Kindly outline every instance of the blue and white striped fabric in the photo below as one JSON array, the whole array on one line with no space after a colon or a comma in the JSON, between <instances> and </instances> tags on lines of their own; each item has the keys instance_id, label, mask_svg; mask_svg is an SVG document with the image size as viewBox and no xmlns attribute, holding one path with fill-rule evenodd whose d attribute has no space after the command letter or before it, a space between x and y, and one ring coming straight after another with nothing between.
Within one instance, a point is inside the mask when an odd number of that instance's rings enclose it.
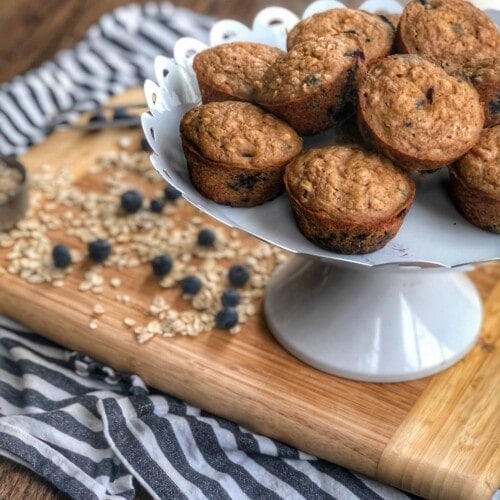
<instances>
[{"instance_id":1,"label":"blue and white striped fabric","mask_svg":"<svg viewBox=\"0 0 500 500\"><path fill-rule=\"evenodd\" d=\"M251 433L235 424L206 413L165 394L154 393L136 376L117 373L81 354L68 352L4 318L0 318L0 454L27 466L74 499L130 499L134 497L133 476L155 498L222 499L227 498L284 499L405 499L407 495L265 437ZM29 145L43 140L54 115L70 119L128 87L141 85L151 75L153 58L158 54L170 54L176 38L187 35L205 39L211 19L164 4L130 5L105 16L74 49L61 52L55 59L0 87L0 154L22 153Z\"/></svg>"},{"instance_id":2,"label":"blue and white striped fabric","mask_svg":"<svg viewBox=\"0 0 500 500\"><path fill-rule=\"evenodd\" d=\"M154 78L153 61L156 55L171 55L176 40L182 36L190 36L206 41L209 27L214 23L211 18L194 13L188 10L174 7L169 3L151 3L143 5L131 4L105 15L89 30L85 39L69 50L62 51L52 60L7 83L0 85L0 154L21 154L27 147L44 139L54 118L61 122L70 121L83 111L92 109L104 102L111 96L131 87L142 87L145 78Z\"/></svg>"},{"instance_id":3,"label":"blue and white striped fabric","mask_svg":"<svg viewBox=\"0 0 500 500\"><path fill-rule=\"evenodd\" d=\"M252 433L238 425L195 408L173 397L155 392L147 388L139 377L116 372L81 354L65 350L5 318L0 317L0 454L24 464L74 499L134 499L133 476L156 499L332 499L405 499L413 497L263 436Z\"/></svg>"}]
</instances>

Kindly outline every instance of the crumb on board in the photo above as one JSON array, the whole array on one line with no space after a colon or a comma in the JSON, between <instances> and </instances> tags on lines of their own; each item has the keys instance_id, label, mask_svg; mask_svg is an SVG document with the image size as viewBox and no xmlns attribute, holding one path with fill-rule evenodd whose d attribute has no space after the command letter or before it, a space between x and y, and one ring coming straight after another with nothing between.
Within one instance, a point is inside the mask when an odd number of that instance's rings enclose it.
<instances>
[{"instance_id":1,"label":"crumb on board","mask_svg":"<svg viewBox=\"0 0 500 500\"><path fill-rule=\"evenodd\" d=\"M288 254L275 246L256 241L250 245L244 243L241 232L218 224L186 203L182 198L167 201L160 214L148 209L148 201L163 192L164 182L151 166L147 152L127 152L123 149L101 154L90 167L90 175L99 180L100 188L90 190L72 181L69 169L62 167L56 176L52 167L47 165L31 175L31 203L26 217L8 232L0 233L0 256L4 261L0 268L0 275L10 273L31 284L48 284L57 288L63 287L69 277L73 277L71 284L82 293L89 293L101 297L93 307L88 327L94 331L98 326L97 316L105 314L104 304L111 299L140 313L122 318L123 324L131 328L138 343L144 343L154 337L195 336L215 329L215 316L221 308L221 295L230 285L227 275L229 267L233 263L245 264L251 271L250 281L239 290L241 298L237 306L239 323L228 330L228 334L237 334L248 319L258 313L267 282L276 266L288 258ZM156 281L157 293L140 297L140 303L125 293L110 294L111 289L125 289L119 275L129 269L142 267ZM143 207L136 213L124 215L120 208L120 196L125 190L135 188L131 176L139 176L142 182L149 186ZM104 263L90 263L86 253L87 243L100 238L108 240L113 248L111 254ZM56 232L70 249L72 263L65 269L56 268L51 257ZM150 265L153 258L161 254L172 256L172 268L166 276L154 277ZM192 275L199 277L203 284L198 293L182 295L179 284L183 278ZM216 237L212 245L207 246L196 243L201 229L213 231ZM178 290L182 306L179 310L161 294ZM179 211L190 208L193 214L188 219L178 217Z\"/></svg>"},{"instance_id":2,"label":"crumb on board","mask_svg":"<svg viewBox=\"0 0 500 500\"><path fill-rule=\"evenodd\" d=\"M105 310L103 305L99 303L98 303L93 306L92 312L97 315L101 315L104 314Z\"/></svg>"},{"instance_id":3,"label":"crumb on board","mask_svg":"<svg viewBox=\"0 0 500 500\"><path fill-rule=\"evenodd\" d=\"M110 285L114 288L118 288L121 286L122 282L120 278L118 277L112 277L110 281Z\"/></svg>"}]
</instances>

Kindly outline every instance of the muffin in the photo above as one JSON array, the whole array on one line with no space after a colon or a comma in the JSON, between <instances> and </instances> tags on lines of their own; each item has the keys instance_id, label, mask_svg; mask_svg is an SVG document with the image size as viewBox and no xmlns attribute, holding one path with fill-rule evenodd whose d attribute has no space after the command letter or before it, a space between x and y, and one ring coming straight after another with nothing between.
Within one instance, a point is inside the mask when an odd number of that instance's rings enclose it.
<instances>
[{"instance_id":1,"label":"muffin","mask_svg":"<svg viewBox=\"0 0 500 500\"><path fill-rule=\"evenodd\" d=\"M372 62L389 54L393 45L394 35L394 28L391 22L382 16L358 10L343 8L336 8L315 14L301 21L287 34L287 46L289 50L300 43L317 40L319 37L344 33L353 34L360 38L367 64Z\"/></svg>"},{"instance_id":2,"label":"muffin","mask_svg":"<svg viewBox=\"0 0 500 500\"><path fill-rule=\"evenodd\" d=\"M451 193L456 206L466 219L480 228L500 234L500 125L483 130L479 142L455 165L450 168L450 177Z\"/></svg>"},{"instance_id":3,"label":"muffin","mask_svg":"<svg viewBox=\"0 0 500 500\"><path fill-rule=\"evenodd\" d=\"M462 75L470 81L477 91L484 108L485 116L485 127L495 126L500 124L500 54L495 57L469 60L458 72L458 75Z\"/></svg>"},{"instance_id":4,"label":"muffin","mask_svg":"<svg viewBox=\"0 0 500 500\"><path fill-rule=\"evenodd\" d=\"M396 235L413 201L416 186L409 175L398 168L388 158L373 152L369 152L356 145L344 145L311 149L300 155L287 166L284 180L295 219L302 234L313 243L328 250L346 254L360 254L372 252L381 248Z\"/></svg>"},{"instance_id":5,"label":"muffin","mask_svg":"<svg viewBox=\"0 0 500 500\"><path fill-rule=\"evenodd\" d=\"M465 79L451 76L435 64L417 55L393 55L379 61L370 67L365 79L361 82L358 91L358 119L361 131L371 145L385 154L406 170L420 172L435 170L451 163L466 153L478 141L484 122L484 113L477 92Z\"/></svg>"},{"instance_id":6,"label":"muffin","mask_svg":"<svg viewBox=\"0 0 500 500\"><path fill-rule=\"evenodd\" d=\"M347 34L322 37L293 46L288 52L278 57L263 75L256 94L256 100L258 104L289 123L298 133L309 135L322 131L354 114L357 84L360 77L365 71L364 54L359 40L355 35Z\"/></svg>"},{"instance_id":7,"label":"muffin","mask_svg":"<svg viewBox=\"0 0 500 500\"><path fill-rule=\"evenodd\" d=\"M278 196L283 190L283 175L286 164L302 151L302 140L292 128L271 114L250 103L233 101L206 103L190 110L181 119L180 130L183 150L186 158L189 174L194 187L204 196L218 203L230 205L234 207L251 207L261 204Z\"/></svg>"},{"instance_id":8,"label":"muffin","mask_svg":"<svg viewBox=\"0 0 500 500\"><path fill-rule=\"evenodd\" d=\"M423 55L435 61L448 71L455 71L470 59L479 55L483 58L496 56L500 49L500 41L495 25L487 15L470 3L460 0L411 0L405 7L401 16L396 35L396 45L399 52Z\"/></svg>"},{"instance_id":9,"label":"muffin","mask_svg":"<svg viewBox=\"0 0 500 500\"><path fill-rule=\"evenodd\" d=\"M209 48L197 54L193 60L193 69L197 78L203 103L229 100L252 101L255 89L255 82L259 80L270 65L283 51L277 48L258 43L246 42L233 42L219 45Z\"/></svg>"}]
</instances>

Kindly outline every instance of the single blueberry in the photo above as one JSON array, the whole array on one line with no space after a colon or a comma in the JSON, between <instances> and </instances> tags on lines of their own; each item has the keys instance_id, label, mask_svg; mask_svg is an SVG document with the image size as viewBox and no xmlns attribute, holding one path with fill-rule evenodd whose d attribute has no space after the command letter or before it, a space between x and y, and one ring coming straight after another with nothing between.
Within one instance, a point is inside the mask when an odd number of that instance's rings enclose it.
<instances>
[{"instance_id":1,"label":"single blueberry","mask_svg":"<svg viewBox=\"0 0 500 500\"><path fill-rule=\"evenodd\" d=\"M229 288L224 290L221 296L221 302L224 307L234 307L238 305L240 301L240 296L239 292L231 288Z\"/></svg>"},{"instance_id":2,"label":"single blueberry","mask_svg":"<svg viewBox=\"0 0 500 500\"><path fill-rule=\"evenodd\" d=\"M121 195L121 206L125 212L132 214L137 212L141 208L143 203L143 199L142 195L139 191L135 190L128 190Z\"/></svg>"},{"instance_id":3,"label":"single blueberry","mask_svg":"<svg viewBox=\"0 0 500 500\"><path fill-rule=\"evenodd\" d=\"M428 88L426 92L426 98L431 105L433 103L434 91L435 93L434 87L432 87L432 86Z\"/></svg>"},{"instance_id":4,"label":"single blueberry","mask_svg":"<svg viewBox=\"0 0 500 500\"><path fill-rule=\"evenodd\" d=\"M200 279L196 276L191 275L184 278L180 281L181 287L184 294L195 295L201 289L202 283Z\"/></svg>"},{"instance_id":5,"label":"single blueberry","mask_svg":"<svg viewBox=\"0 0 500 500\"><path fill-rule=\"evenodd\" d=\"M95 113L90 116L88 120L89 123L104 123L107 121L105 116L101 113Z\"/></svg>"},{"instance_id":6,"label":"single blueberry","mask_svg":"<svg viewBox=\"0 0 500 500\"><path fill-rule=\"evenodd\" d=\"M165 201L161 198L152 198L150 202L150 210L155 213L161 213L163 209Z\"/></svg>"},{"instance_id":7,"label":"single blueberry","mask_svg":"<svg viewBox=\"0 0 500 500\"><path fill-rule=\"evenodd\" d=\"M216 240L216 235L213 230L206 228L200 230L197 237L197 241L198 245L202 246L207 247L213 246Z\"/></svg>"},{"instance_id":8,"label":"single blueberry","mask_svg":"<svg viewBox=\"0 0 500 500\"><path fill-rule=\"evenodd\" d=\"M170 255L160 255L155 257L154 257L151 263L153 272L156 276L162 277L168 274L171 270L173 265L173 261Z\"/></svg>"},{"instance_id":9,"label":"single blueberry","mask_svg":"<svg viewBox=\"0 0 500 500\"><path fill-rule=\"evenodd\" d=\"M165 199L169 201L174 201L180 197L181 195L180 191L179 191L174 187L170 185L169 185L165 187L164 191Z\"/></svg>"},{"instance_id":10,"label":"single blueberry","mask_svg":"<svg viewBox=\"0 0 500 500\"><path fill-rule=\"evenodd\" d=\"M118 107L114 109L113 116L113 120L123 120L132 118L132 116L127 112L126 108L122 107Z\"/></svg>"},{"instance_id":11,"label":"single blueberry","mask_svg":"<svg viewBox=\"0 0 500 500\"><path fill-rule=\"evenodd\" d=\"M237 325L239 320L238 314L235 308L231 307L225 307L216 313L215 319L215 323L218 328L223 329L229 329Z\"/></svg>"},{"instance_id":12,"label":"single blueberry","mask_svg":"<svg viewBox=\"0 0 500 500\"><path fill-rule=\"evenodd\" d=\"M72 261L71 257L70 252L67 246L63 244L58 244L53 247L52 252L53 261L56 268L65 268L70 265Z\"/></svg>"},{"instance_id":13,"label":"single blueberry","mask_svg":"<svg viewBox=\"0 0 500 500\"><path fill-rule=\"evenodd\" d=\"M365 54L363 50L359 49L351 51L350 51L343 54L345 57L350 57L356 60L366 61L365 60Z\"/></svg>"},{"instance_id":14,"label":"single blueberry","mask_svg":"<svg viewBox=\"0 0 500 500\"><path fill-rule=\"evenodd\" d=\"M246 265L239 264L235 264L230 267L228 274L229 281L232 285L236 287L240 287L246 284L250 277L250 271Z\"/></svg>"},{"instance_id":15,"label":"single blueberry","mask_svg":"<svg viewBox=\"0 0 500 500\"><path fill-rule=\"evenodd\" d=\"M98 239L93 241L88 244L88 252L90 259L97 263L104 262L109 256L111 252L111 245L109 241L104 239Z\"/></svg>"}]
</instances>

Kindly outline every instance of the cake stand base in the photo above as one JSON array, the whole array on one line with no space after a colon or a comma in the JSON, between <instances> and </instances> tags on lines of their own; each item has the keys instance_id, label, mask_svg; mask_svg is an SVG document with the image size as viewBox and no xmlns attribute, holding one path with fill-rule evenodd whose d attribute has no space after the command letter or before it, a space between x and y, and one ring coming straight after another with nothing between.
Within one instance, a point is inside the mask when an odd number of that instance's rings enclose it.
<instances>
[{"instance_id":1,"label":"cake stand base","mask_svg":"<svg viewBox=\"0 0 500 500\"><path fill-rule=\"evenodd\" d=\"M435 374L460 360L475 344L481 327L482 311L480 298L474 286L464 274L451 269L355 268L300 256L296 256L277 270L268 284L264 304L267 323L275 338L291 353L304 362L320 370L349 379L372 382L402 382Z\"/></svg>"}]
</instances>

